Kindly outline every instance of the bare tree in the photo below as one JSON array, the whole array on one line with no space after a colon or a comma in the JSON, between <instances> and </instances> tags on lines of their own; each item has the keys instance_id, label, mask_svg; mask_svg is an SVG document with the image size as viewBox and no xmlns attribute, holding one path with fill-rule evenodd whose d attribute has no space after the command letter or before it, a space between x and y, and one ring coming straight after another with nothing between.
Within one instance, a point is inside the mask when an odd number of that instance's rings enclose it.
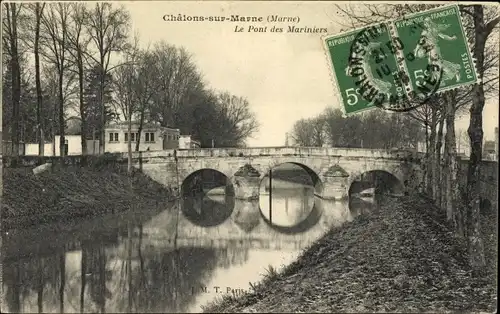
<instances>
[{"instance_id":1,"label":"bare tree","mask_svg":"<svg viewBox=\"0 0 500 314\"><path fill-rule=\"evenodd\" d=\"M96 3L89 13L87 32L97 50L97 56L90 56L98 66L100 71L100 80L98 96L98 101L101 110L100 137L99 145L101 154L105 152L105 137L104 130L106 123L105 107L103 101L103 97L105 89L105 78L114 68L110 63L111 54L121 52L126 48L129 29L130 15L122 6L114 9L111 3Z\"/></svg>"},{"instance_id":2,"label":"bare tree","mask_svg":"<svg viewBox=\"0 0 500 314\"><path fill-rule=\"evenodd\" d=\"M146 115L146 111L150 111L151 103L154 96L158 93L160 84L157 79L160 75L157 68L155 55L146 50L139 52L138 59L138 75L139 79L137 83L134 87L134 100L136 103L139 116L139 120L138 137L136 143L135 151L139 151L141 136Z\"/></svg>"},{"instance_id":3,"label":"bare tree","mask_svg":"<svg viewBox=\"0 0 500 314\"><path fill-rule=\"evenodd\" d=\"M457 148L455 130L456 102L457 91L450 91L446 92L445 97L446 108L445 111L446 129L445 148L445 181L445 196L444 201L448 220L454 222L454 226L459 235L464 235L464 228L462 216L463 209L459 208L461 199L460 190L458 184L458 177Z\"/></svg>"},{"instance_id":4,"label":"bare tree","mask_svg":"<svg viewBox=\"0 0 500 314\"><path fill-rule=\"evenodd\" d=\"M151 112L151 118L156 121L160 122L162 126L173 127L180 123L182 109L189 103L190 99L204 88L201 76L189 53L185 49L176 47L163 42L155 44L153 51L158 68L158 80L160 87L161 93L156 93L153 98L154 105Z\"/></svg>"},{"instance_id":5,"label":"bare tree","mask_svg":"<svg viewBox=\"0 0 500 314\"><path fill-rule=\"evenodd\" d=\"M326 145L328 141L328 136L327 131L328 125L326 119L326 115L324 114L320 114L319 116L314 118L315 119L311 119L311 122L313 126L313 138L314 146L322 147L325 143Z\"/></svg>"},{"instance_id":6,"label":"bare tree","mask_svg":"<svg viewBox=\"0 0 500 314\"><path fill-rule=\"evenodd\" d=\"M71 3L72 9L69 26L67 31L68 47L69 47L68 51L71 55L73 67L70 69L75 72L78 78L78 86L79 102L78 109L81 121L80 127L82 155L87 153L87 143L86 139L87 129L87 114L85 106L84 97L85 68L89 52L89 45L91 38L84 33L88 18L88 13L85 5L81 3Z\"/></svg>"},{"instance_id":7,"label":"bare tree","mask_svg":"<svg viewBox=\"0 0 500 314\"><path fill-rule=\"evenodd\" d=\"M37 106L36 113L38 137L38 141L39 155L42 156L44 155L44 144L45 142L44 125L42 117L43 107L43 99L41 82L40 75L40 39L41 21L45 4L37 2L37 3L30 5L33 12L35 21L33 29L34 37L33 51L35 60L35 79L37 99Z\"/></svg>"},{"instance_id":8,"label":"bare tree","mask_svg":"<svg viewBox=\"0 0 500 314\"><path fill-rule=\"evenodd\" d=\"M432 150L432 158L431 162L432 168L432 192L431 196L435 201L438 206L442 206L443 196L442 192L445 188L443 184L447 184L442 179L444 174L446 171L446 167L443 168L444 163L443 162L443 142L445 121L446 107L443 106L441 98L438 106L440 107L436 108L437 121L437 125L433 127L437 127L437 133L434 129L434 140Z\"/></svg>"},{"instance_id":9,"label":"bare tree","mask_svg":"<svg viewBox=\"0 0 500 314\"><path fill-rule=\"evenodd\" d=\"M294 123L291 133L291 137L295 145L308 147L309 146L313 146L314 129L307 119L300 119Z\"/></svg>"},{"instance_id":10,"label":"bare tree","mask_svg":"<svg viewBox=\"0 0 500 314\"><path fill-rule=\"evenodd\" d=\"M67 37L68 19L70 8L69 3L54 3L49 6L42 16L43 34L42 38L45 47L41 51L44 57L56 68L58 80L58 97L59 105L58 109L59 129L60 140L59 147L61 156L65 156L65 130L64 107L64 97L65 99L64 86L65 74L70 65L67 57L68 41Z\"/></svg>"},{"instance_id":11,"label":"bare tree","mask_svg":"<svg viewBox=\"0 0 500 314\"><path fill-rule=\"evenodd\" d=\"M259 125L254 114L250 109L249 101L245 98L232 95L227 92L223 92L218 95L218 100L219 123L222 127L222 129L227 133L222 138L229 140L231 145L243 145L245 140L258 130Z\"/></svg>"},{"instance_id":12,"label":"bare tree","mask_svg":"<svg viewBox=\"0 0 500 314\"><path fill-rule=\"evenodd\" d=\"M134 114L136 114L139 108L139 104L137 101L141 88L139 87L143 82L144 78L140 76L145 74L143 71L139 70L141 53L138 48L138 37L134 37L134 44L125 51L125 59L123 65L116 69L114 82L113 82L116 94L115 98L115 102L127 122L128 169L129 176L132 172L132 141L131 137L132 121Z\"/></svg>"},{"instance_id":13,"label":"bare tree","mask_svg":"<svg viewBox=\"0 0 500 314\"><path fill-rule=\"evenodd\" d=\"M135 97L135 93L134 89L139 79L133 63L136 56L133 52L124 57L127 64L119 68L115 72L115 78L114 82L116 95L115 100L118 107L127 122L128 127L127 132L128 136L127 140L128 152L128 173L131 174L132 170L132 151L131 136L132 118L137 109L137 105L134 98Z\"/></svg>"},{"instance_id":14,"label":"bare tree","mask_svg":"<svg viewBox=\"0 0 500 314\"><path fill-rule=\"evenodd\" d=\"M469 244L471 263L476 273L482 271L485 265L485 261L483 245L480 233L480 192L481 188L480 179L480 165L482 158L482 150L483 132L482 117L485 100L485 92L483 84L476 84L473 88L472 105L470 109L470 124L468 130L471 146L467 182L467 190L468 202L466 218L466 227L465 231L466 235L469 239ZM498 25L500 18L497 11L495 17L487 22L483 5L475 5L461 8L461 10L473 18L474 30L474 45L473 52L476 59L476 65L479 72L480 78L484 78L485 54L485 49L487 40L494 28ZM496 52L498 55L498 46Z\"/></svg>"},{"instance_id":15,"label":"bare tree","mask_svg":"<svg viewBox=\"0 0 500 314\"><path fill-rule=\"evenodd\" d=\"M18 19L22 6L21 4L11 3L4 3L5 13L2 17L3 30L2 39L4 48L7 53L9 60L9 66L11 74L12 98L12 118L11 143L11 151L14 156L19 156L19 120L21 88L21 73L19 57Z\"/></svg>"}]
</instances>

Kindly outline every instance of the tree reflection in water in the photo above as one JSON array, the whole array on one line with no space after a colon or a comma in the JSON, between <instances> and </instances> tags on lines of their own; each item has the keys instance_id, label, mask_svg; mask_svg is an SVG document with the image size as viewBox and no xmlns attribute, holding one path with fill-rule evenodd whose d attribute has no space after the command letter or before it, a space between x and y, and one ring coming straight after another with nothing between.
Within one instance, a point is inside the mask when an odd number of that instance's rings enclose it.
<instances>
[{"instance_id":1,"label":"tree reflection in water","mask_svg":"<svg viewBox=\"0 0 500 314\"><path fill-rule=\"evenodd\" d=\"M2 304L2 313L8 310L3 306L6 304L9 312L34 312L59 311L64 310L64 299L60 296L61 286L65 282L64 266L61 267L60 258L65 253L60 253L49 256L42 256L14 261L9 263L3 262L2 273L3 277L2 288L5 292ZM36 299L36 306L33 304Z\"/></svg>"},{"instance_id":2,"label":"tree reflection in water","mask_svg":"<svg viewBox=\"0 0 500 314\"><path fill-rule=\"evenodd\" d=\"M216 268L221 267L227 268L231 265L243 263L248 258L246 249L238 250L188 247L174 249L168 252L142 252L136 257L140 259L138 263L134 263L129 274L130 278L129 294L133 300L125 300L124 294L114 295L118 297L116 310L122 312L128 311L139 312L185 312L192 305L196 298L202 291L198 288L207 284L210 280Z\"/></svg>"},{"instance_id":3,"label":"tree reflection in water","mask_svg":"<svg viewBox=\"0 0 500 314\"><path fill-rule=\"evenodd\" d=\"M3 268L3 285L6 291L5 297L8 309L1 308L3 312L89 312L186 312L196 301L196 297L203 292L199 288L208 284L217 268L228 268L232 265L244 264L248 257L248 249L226 248L221 249L193 247L164 249L152 248L147 245L147 239L143 239L142 226L134 227L130 225L125 235L116 246L97 240L88 240L81 243L81 250L67 253L63 251L47 256L37 256L27 259L4 263ZM69 255L79 256L79 260L71 264L73 259Z\"/></svg>"},{"instance_id":4,"label":"tree reflection in water","mask_svg":"<svg viewBox=\"0 0 500 314\"><path fill-rule=\"evenodd\" d=\"M196 306L204 293L200 287L208 286L221 279L220 275L233 266L249 264L249 248L239 248L229 243L226 248L203 247L170 247L143 233L141 222L130 218L123 227L115 229L104 226L99 228L99 235L92 232L70 249L50 250L40 249L34 250L28 259L3 259L3 287L5 291L1 311L20 312L121 312L184 312ZM301 215L306 214L313 197L308 189L301 200L298 192L285 192L280 199L280 192L275 193L274 197L280 200L273 209L282 211L284 221L291 224L302 219ZM191 207L194 212L218 214L219 221L232 212L235 200L225 196L216 198L185 199L184 208L189 213L186 203L198 201L199 208ZM236 205L233 222L252 235L250 230L264 228L266 224L259 224L260 214L257 201ZM337 221L339 226L346 219L344 214L345 204L336 202L323 209L323 226L319 223L315 234L319 237L321 232L325 231ZM351 199L349 206L353 216L377 207L376 203ZM258 255L252 254L253 260L269 263ZM45 239L40 235L35 244L44 244ZM76 240L68 233L68 242ZM265 268L267 264L254 266ZM294 198L297 205L291 206ZM273 220L280 217L273 214ZM305 232L303 237L311 237Z\"/></svg>"}]
</instances>

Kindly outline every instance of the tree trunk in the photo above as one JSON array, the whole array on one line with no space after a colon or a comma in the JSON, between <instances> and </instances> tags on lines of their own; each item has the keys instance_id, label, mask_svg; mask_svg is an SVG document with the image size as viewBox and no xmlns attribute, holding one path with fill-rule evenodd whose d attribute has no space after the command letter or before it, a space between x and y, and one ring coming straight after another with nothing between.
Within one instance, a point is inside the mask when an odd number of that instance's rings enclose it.
<instances>
[{"instance_id":1,"label":"tree trunk","mask_svg":"<svg viewBox=\"0 0 500 314\"><path fill-rule=\"evenodd\" d=\"M100 80L98 96L98 100L100 105L100 118L101 122L99 144L100 152L102 155L105 151L105 132L106 118L105 114L104 93L105 73L103 65L104 63L104 58L105 57L101 56L100 70L100 74L99 76Z\"/></svg>"},{"instance_id":2,"label":"tree trunk","mask_svg":"<svg viewBox=\"0 0 500 314\"><path fill-rule=\"evenodd\" d=\"M79 89L79 108L81 120L80 128L81 140L81 146L82 154L84 155L88 153L87 148L86 136L87 134L86 116L84 100L84 70L83 65L82 52L78 49L77 54L78 71Z\"/></svg>"},{"instance_id":3,"label":"tree trunk","mask_svg":"<svg viewBox=\"0 0 500 314\"><path fill-rule=\"evenodd\" d=\"M12 33L10 37L11 53L12 51L11 60L11 65L12 75L11 79L12 87L12 100L13 110L11 136L12 140L11 144L12 156L19 156L19 130L20 108L20 88L21 90L20 68L18 51L17 20L17 3L10 3L11 23L11 29Z\"/></svg>"},{"instance_id":4,"label":"tree trunk","mask_svg":"<svg viewBox=\"0 0 500 314\"><path fill-rule=\"evenodd\" d=\"M139 227L138 251L137 253L139 258L140 268L140 282L141 284L140 289L146 289L144 285L146 281L144 269L144 259L142 253L142 242L143 232L143 228L142 223Z\"/></svg>"},{"instance_id":5,"label":"tree trunk","mask_svg":"<svg viewBox=\"0 0 500 314\"><path fill-rule=\"evenodd\" d=\"M468 133L470 140L470 153L468 169L467 186L468 206L466 220L467 224L466 228L466 232L469 242L469 251L470 261L475 273L480 273L486 265L485 261L483 243L480 234L480 165L482 158L483 125L482 116L485 100L483 84L477 84L473 86L472 95L472 105L470 109L470 124L468 129ZM474 5L474 19L475 37L474 54L478 71L482 79L484 60L484 52L487 35L485 31L483 5Z\"/></svg>"},{"instance_id":6,"label":"tree trunk","mask_svg":"<svg viewBox=\"0 0 500 314\"><path fill-rule=\"evenodd\" d=\"M64 77L63 72L62 65L59 74L59 87L58 85L59 91L59 110L58 114L59 122L59 127L60 141L59 145L60 151L60 156L65 156L65 130L64 109L64 102L63 81Z\"/></svg>"},{"instance_id":7,"label":"tree trunk","mask_svg":"<svg viewBox=\"0 0 500 314\"><path fill-rule=\"evenodd\" d=\"M128 169L128 174L131 175L132 173L132 147L131 138L132 120L132 116L129 112L128 123L128 138L127 142L128 160L128 166L127 171Z\"/></svg>"},{"instance_id":8,"label":"tree trunk","mask_svg":"<svg viewBox=\"0 0 500 314\"><path fill-rule=\"evenodd\" d=\"M55 124L58 108L54 102L54 109L53 113L51 129L52 141L52 156L56 156L56 148L55 150L56 143L56 139Z\"/></svg>"},{"instance_id":9,"label":"tree trunk","mask_svg":"<svg viewBox=\"0 0 500 314\"><path fill-rule=\"evenodd\" d=\"M436 132L437 116L437 110L432 105L431 109L432 113L431 114L430 134L429 141L429 149L430 147L428 165L427 188L427 192L428 196L432 198L434 194L435 187L433 186L434 182L434 172L433 174L435 168L434 163L436 162L435 149Z\"/></svg>"},{"instance_id":10,"label":"tree trunk","mask_svg":"<svg viewBox=\"0 0 500 314\"><path fill-rule=\"evenodd\" d=\"M463 237L464 235L463 212L459 202L460 198L460 189L458 177L458 164L457 160L456 137L455 131L456 95L455 91L450 91L447 95L446 126L447 126L446 133L448 164L446 191L446 204L447 220L453 221L456 232Z\"/></svg>"},{"instance_id":11,"label":"tree trunk","mask_svg":"<svg viewBox=\"0 0 500 314\"><path fill-rule=\"evenodd\" d=\"M38 273L39 271L38 278L37 297L38 314L39 313L43 313L43 296L44 284L43 280L44 268L44 264L43 260L39 260L38 263L38 268L39 266Z\"/></svg>"},{"instance_id":12,"label":"tree trunk","mask_svg":"<svg viewBox=\"0 0 500 314\"><path fill-rule=\"evenodd\" d=\"M139 151L140 145L141 134L142 132L144 121L144 109L142 109L141 112L139 124L138 132L136 140L136 144L135 151Z\"/></svg>"},{"instance_id":13,"label":"tree trunk","mask_svg":"<svg viewBox=\"0 0 500 314\"><path fill-rule=\"evenodd\" d=\"M12 292L9 293L12 298L9 303L9 310L14 313L22 311L21 310L21 283L20 285L21 279L21 274L20 263L18 260L16 263L15 261L13 268L14 276L13 281Z\"/></svg>"},{"instance_id":14,"label":"tree trunk","mask_svg":"<svg viewBox=\"0 0 500 314\"><path fill-rule=\"evenodd\" d=\"M35 4L36 7L35 12L36 16L35 35L34 45L35 65L35 76L37 99L37 122L38 130L39 138L38 136L39 150L39 155L44 157L44 146L45 138L44 140L43 122L42 115L43 109L42 92L40 78L40 68L39 47L40 27L42 10L44 9L40 6L40 2Z\"/></svg>"},{"instance_id":15,"label":"tree trunk","mask_svg":"<svg viewBox=\"0 0 500 314\"><path fill-rule=\"evenodd\" d=\"M445 180L443 178L443 174L441 170L443 165L442 158L443 136L443 131L444 127L446 110L441 110L441 114L439 118L439 124L438 131L436 139L436 150L435 148L436 156L436 162L432 165L434 166L433 173L433 179L434 193L433 197L437 205L443 208L443 193L445 190L442 184Z\"/></svg>"},{"instance_id":16,"label":"tree trunk","mask_svg":"<svg viewBox=\"0 0 500 314\"><path fill-rule=\"evenodd\" d=\"M133 228L131 223L129 220L127 229L128 237L128 242L127 271L128 293L128 312L131 313L132 311L133 292L132 289L132 238Z\"/></svg>"},{"instance_id":17,"label":"tree trunk","mask_svg":"<svg viewBox=\"0 0 500 314\"><path fill-rule=\"evenodd\" d=\"M84 313L85 296L86 278L86 270L87 266L86 265L87 257L86 253L86 249L82 244L81 267L81 281L80 302L80 313Z\"/></svg>"},{"instance_id":18,"label":"tree trunk","mask_svg":"<svg viewBox=\"0 0 500 314\"><path fill-rule=\"evenodd\" d=\"M99 248L99 271L98 269L99 275L99 291L100 295L99 298L99 308L101 313L105 313L106 307L106 291L107 293L106 284L106 256L104 250L104 248L100 247Z\"/></svg>"},{"instance_id":19,"label":"tree trunk","mask_svg":"<svg viewBox=\"0 0 500 314\"><path fill-rule=\"evenodd\" d=\"M64 313L64 294L66 274L65 265L65 254L63 251L60 256L59 262L60 270L60 282L59 293L60 309L60 313Z\"/></svg>"},{"instance_id":20,"label":"tree trunk","mask_svg":"<svg viewBox=\"0 0 500 314\"><path fill-rule=\"evenodd\" d=\"M428 177L430 164L429 143L429 126L428 115L426 115L425 124L425 161L426 163L424 167L423 181L422 184L425 188L426 191L428 188ZM425 191L420 191L423 192Z\"/></svg>"},{"instance_id":21,"label":"tree trunk","mask_svg":"<svg viewBox=\"0 0 500 314\"><path fill-rule=\"evenodd\" d=\"M43 313L43 289L44 291L43 283L39 283L39 285L37 291L37 299L38 313ZM42 271L39 275L41 278L43 275Z\"/></svg>"}]
</instances>

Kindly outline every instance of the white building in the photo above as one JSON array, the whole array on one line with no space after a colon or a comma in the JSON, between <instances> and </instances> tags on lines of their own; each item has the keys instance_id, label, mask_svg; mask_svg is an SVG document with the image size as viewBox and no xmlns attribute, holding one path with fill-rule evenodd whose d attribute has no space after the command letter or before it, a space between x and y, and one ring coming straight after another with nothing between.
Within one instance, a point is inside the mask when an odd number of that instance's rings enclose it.
<instances>
[{"instance_id":1,"label":"white building","mask_svg":"<svg viewBox=\"0 0 500 314\"><path fill-rule=\"evenodd\" d=\"M109 124L105 130L105 151L113 153L116 152L127 152L129 136L132 143L132 150L135 150L136 143L139 141L139 151L156 151L160 150L178 148L179 144L180 130L171 128L164 127L154 124L144 124L141 131L141 134L138 133L140 123L132 122L131 133L128 132L128 122L119 122L117 123Z\"/></svg>"},{"instance_id":2,"label":"white building","mask_svg":"<svg viewBox=\"0 0 500 314\"><path fill-rule=\"evenodd\" d=\"M65 135L65 139L66 155L82 155L81 142L81 135ZM55 156L60 156L60 136L56 135L55 139L55 143L51 142L44 144L44 156L54 156L52 147L54 143L55 145ZM87 150L86 154L98 154L99 150L99 140L87 140ZM26 143L25 146L25 155L39 155L39 147L38 143Z\"/></svg>"},{"instance_id":3,"label":"white building","mask_svg":"<svg viewBox=\"0 0 500 314\"><path fill-rule=\"evenodd\" d=\"M128 126L126 122L120 122L107 125L105 131L105 152L116 153L128 151L128 141L130 137L132 148L134 152L137 141L139 141L139 151L154 151L179 148L181 149L200 148L200 142L192 139L190 135L180 135L180 130L171 128L162 127L155 124L144 124L140 136L138 132L139 127L138 123L133 122L130 134L128 131ZM81 135L65 135L65 155L82 155L81 142ZM60 156L60 136L56 135L54 143L50 142L44 144L44 156L54 156L53 151L53 143L55 147L55 156ZM87 140L87 152L83 155L90 155L99 154L99 140ZM24 145L25 155L38 155L39 151L38 143L29 143Z\"/></svg>"},{"instance_id":4,"label":"white building","mask_svg":"<svg viewBox=\"0 0 500 314\"><path fill-rule=\"evenodd\" d=\"M200 148L201 146L200 142L192 139L191 136L192 135L180 135L179 139L179 143L178 145L179 149L183 149Z\"/></svg>"}]
</instances>

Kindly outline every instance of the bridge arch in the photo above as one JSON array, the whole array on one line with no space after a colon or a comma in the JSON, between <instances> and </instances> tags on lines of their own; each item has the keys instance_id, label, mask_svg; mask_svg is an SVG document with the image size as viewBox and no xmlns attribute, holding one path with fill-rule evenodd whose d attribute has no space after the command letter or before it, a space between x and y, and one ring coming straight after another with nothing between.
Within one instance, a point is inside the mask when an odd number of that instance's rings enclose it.
<instances>
[{"instance_id":1,"label":"bridge arch","mask_svg":"<svg viewBox=\"0 0 500 314\"><path fill-rule=\"evenodd\" d=\"M288 164L294 165L299 167L307 173L311 180L315 191L315 195L321 196L323 191L323 183L319 174L319 171L314 170L313 168L301 162L295 161L280 160L280 161L272 164L267 167L261 174L260 181L264 180L269 174L269 171L273 169L283 165Z\"/></svg>"},{"instance_id":2,"label":"bridge arch","mask_svg":"<svg viewBox=\"0 0 500 314\"><path fill-rule=\"evenodd\" d=\"M203 168L195 171L186 176L182 182L181 187L181 210L185 218L195 225L203 227L213 227L223 223L233 214L235 205L234 198L230 197L235 194L230 180L223 172L210 168Z\"/></svg>"},{"instance_id":3,"label":"bridge arch","mask_svg":"<svg viewBox=\"0 0 500 314\"><path fill-rule=\"evenodd\" d=\"M373 169L352 175L347 186L347 192L349 197L355 193L359 193L369 188L375 188L375 194L385 193L394 194L404 194L406 184L408 183L404 180L404 176L396 171L390 171L386 169Z\"/></svg>"},{"instance_id":4,"label":"bridge arch","mask_svg":"<svg viewBox=\"0 0 500 314\"><path fill-rule=\"evenodd\" d=\"M259 207L260 215L265 223L272 229L281 233L294 234L303 232L313 227L319 220L322 213L316 201L315 195L322 194L323 184L317 172L307 165L296 161L285 160L277 160L265 167L259 180ZM269 173L272 169L273 181L276 180L272 187L273 191L273 198L269 200L270 194Z\"/></svg>"},{"instance_id":5,"label":"bridge arch","mask_svg":"<svg viewBox=\"0 0 500 314\"><path fill-rule=\"evenodd\" d=\"M192 195L197 192L201 192L205 191L209 189L224 189L226 195L230 195L234 194L234 190L229 176L223 172L219 170L211 168L202 168L196 170L192 172L183 179L181 185L181 195L184 196Z\"/></svg>"}]
</instances>

